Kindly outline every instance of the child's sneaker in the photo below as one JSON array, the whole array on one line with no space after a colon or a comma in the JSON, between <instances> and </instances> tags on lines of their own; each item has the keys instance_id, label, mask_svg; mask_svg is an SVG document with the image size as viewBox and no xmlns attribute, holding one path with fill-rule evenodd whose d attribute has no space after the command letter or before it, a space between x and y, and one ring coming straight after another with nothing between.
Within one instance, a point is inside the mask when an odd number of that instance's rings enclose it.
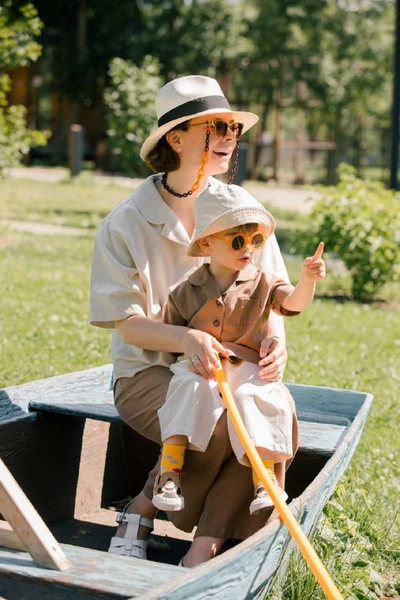
<instances>
[{"instance_id":1,"label":"child's sneaker","mask_svg":"<svg viewBox=\"0 0 400 600\"><path fill-rule=\"evenodd\" d=\"M154 506L161 510L168 511L178 511L183 509L184 505L184 499L181 493L180 475L174 472L165 472L163 473L158 473L155 484L154 489L152 502Z\"/></svg>"},{"instance_id":2,"label":"child's sneaker","mask_svg":"<svg viewBox=\"0 0 400 600\"><path fill-rule=\"evenodd\" d=\"M261 511L274 506L273 502L262 483L255 484L255 495L254 499L250 505L249 509L251 515L257 514ZM288 496L284 490L281 490L281 499L285 501L287 500Z\"/></svg>"}]
</instances>

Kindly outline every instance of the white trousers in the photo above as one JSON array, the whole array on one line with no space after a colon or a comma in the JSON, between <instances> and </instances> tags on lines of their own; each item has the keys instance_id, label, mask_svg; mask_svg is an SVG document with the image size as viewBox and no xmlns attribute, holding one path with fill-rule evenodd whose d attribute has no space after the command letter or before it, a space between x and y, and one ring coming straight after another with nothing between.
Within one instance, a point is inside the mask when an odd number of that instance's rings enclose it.
<instances>
[{"instance_id":1,"label":"white trousers","mask_svg":"<svg viewBox=\"0 0 400 600\"><path fill-rule=\"evenodd\" d=\"M227 381L235 400L238 409L251 440L256 447L265 451L265 457L280 462L292 457L292 426L293 414L281 382L268 383L258 377L259 366L243 361L236 365L224 360L223 365ZM170 383L165 403L158 411L161 429L162 441L174 435L182 435L188 437L188 449L205 452L216 424L225 409L216 380L208 380L188 369L186 359L172 364L171 369L174 375ZM229 417L228 428L232 448L239 462L244 465L251 466L243 447Z\"/></svg>"}]
</instances>

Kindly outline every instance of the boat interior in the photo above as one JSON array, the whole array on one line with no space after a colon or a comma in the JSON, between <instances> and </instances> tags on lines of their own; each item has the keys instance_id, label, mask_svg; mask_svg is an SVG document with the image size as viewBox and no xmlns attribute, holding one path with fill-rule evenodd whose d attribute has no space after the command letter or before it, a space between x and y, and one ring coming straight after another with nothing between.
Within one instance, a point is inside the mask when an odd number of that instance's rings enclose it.
<instances>
[{"instance_id":1,"label":"boat interior","mask_svg":"<svg viewBox=\"0 0 400 600\"><path fill-rule=\"evenodd\" d=\"M112 404L106 403L68 401L68 394L61 403L47 398L45 394L35 394L22 410L14 404L8 418L0 422L0 455L11 472L58 542L85 549L106 552L116 527L115 516L133 496L141 490L148 474L158 458L159 447L134 432L120 420ZM297 402L300 428L300 448L287 472L286 490L289 496L288 502L301 495L312 482L335 452L357 412L353 407L354 415L341 410L340 406L314 408L315 403L309 401L307 386L293 385L291 389ZM189 546L193 533L188 534L178 530L169 523L165 514L159 511L147 552L149 560L168 565L177 565ZM12 403L13 395L3 391L2 401ZM237 540L230 540L223 549L223 552L237 544ZM0 563L5 560L3 551L0 547Z\"/></svg>"}]
</instances>

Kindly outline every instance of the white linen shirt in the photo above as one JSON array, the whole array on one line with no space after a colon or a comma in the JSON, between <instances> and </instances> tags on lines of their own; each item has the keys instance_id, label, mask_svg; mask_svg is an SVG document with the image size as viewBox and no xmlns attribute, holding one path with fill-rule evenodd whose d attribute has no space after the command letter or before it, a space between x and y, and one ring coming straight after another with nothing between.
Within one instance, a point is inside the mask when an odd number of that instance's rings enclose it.
<instances>
[{"instance_id":1,"label":"white linen shirt","mask_svg":"<svg viewBox=\"0 0 400 600\"><path fill-rule=\"evenodd\" d=\"M177 358L171 353L151 351L124 343L115 327L115 322L133 315L141 315L155 321L162 321L162 308L173 288L208 259L187 256L186 251L190 241L190 237L175 213L162 199L155 186L156 181L160 178L160 174L150 176L127 198L115 207L101 223L95 241L91 275L90 324L101 327L114 328L112 336L112 357L114 368L114 380L123 377L131 377L145 368L156 365L169 367ZM269 238L261 251L255 253L257 266L288 281L288 275L274 234ZM225 184L211 177L211 185L220 186Z\"/></svg>"}]
</instances>

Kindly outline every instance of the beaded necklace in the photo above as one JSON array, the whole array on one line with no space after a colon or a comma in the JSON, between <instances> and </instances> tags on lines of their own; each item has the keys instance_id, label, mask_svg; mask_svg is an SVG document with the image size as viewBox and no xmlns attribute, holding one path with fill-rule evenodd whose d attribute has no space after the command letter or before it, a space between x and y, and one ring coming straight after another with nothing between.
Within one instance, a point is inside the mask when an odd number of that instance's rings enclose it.
<instances>
[{"instance_id":1,"label":"beaded necklace","mask_svg":"<svg viewBox=\"0 0 400 600\"><path fill-rule=\"evenodd\" d=\"M167 174L166 172L162 175L161 179L161 183L165 190L170 194L176 197L181 198L186 197L193 194L191 193L193 193L192 189L186 192L181 194L176 192L169 187L166 180L167 178Z\"/></svg>"},{"instance_id":2,"label":"beaded necklace","mask_svg":"<svg viewBox=\"0 0 400 600\"><path fill-rule=\"evenodd\" d=\"M191 195L199 188L201 179L204 175L206 166L209 160L209 148L210 134L210 130L207 126L206 135L205 151L202 154L202 162L195 181L190 190L186 192L181 194L176 192L169 187L167 183L167 172L163 173L161 179L161 183L165 190L170 194L176 197L181 198L187 197Z\"/></svg>"}]
</instances>

